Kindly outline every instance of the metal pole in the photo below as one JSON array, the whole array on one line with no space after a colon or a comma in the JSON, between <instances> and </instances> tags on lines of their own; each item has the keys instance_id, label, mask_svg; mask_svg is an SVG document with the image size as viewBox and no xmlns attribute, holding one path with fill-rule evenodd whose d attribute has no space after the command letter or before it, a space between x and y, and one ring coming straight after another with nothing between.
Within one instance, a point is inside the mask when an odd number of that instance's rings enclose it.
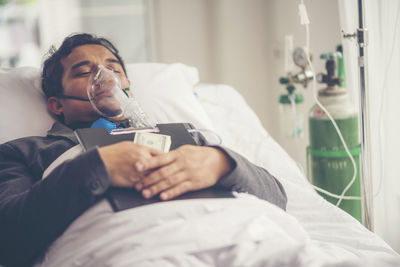
<instances>
[{"instance_id":1,"label":"metal pole","mask_svg":"<svg viewBox=\"0 0 400 267\"><path fill-rule=\"evenodd\" d=\"M370 149L370 134L368 107L367 80L366 76L367 66L367 58L365 54L365 49L367 45L367 31L364 27L365 18L364 5L365 4L364 0L358 0L359 27L357 30L357 37L359 48L359 62L360 84L360 118L361 140L361 189L363 212L363 222L365 227L373 232L373 215L372 192L372 183Z\"/></svg>"}]
</instances>

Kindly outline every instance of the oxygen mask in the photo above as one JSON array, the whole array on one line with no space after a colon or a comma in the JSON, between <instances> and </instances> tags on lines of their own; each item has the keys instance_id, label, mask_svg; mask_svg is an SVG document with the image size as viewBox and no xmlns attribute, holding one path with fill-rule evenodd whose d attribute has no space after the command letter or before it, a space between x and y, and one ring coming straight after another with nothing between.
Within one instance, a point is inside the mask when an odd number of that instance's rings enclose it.
<instances>
[{"instance_id":1,"label":"oxygen mask","mask_svg":"<svg viewBox=\"0 0 400 267\"><path fill-rule=\"evenodd\" d=\"M112 70L100 65L97 71L92 73L88 81L87 92L90 102L96 111L102 116L109 119L117 119L123 117L129 120L130 126L135 128L152 127L157 126L149 119L140 106L138 102L128 96L126 92L129 88L122 89L119 75Z\"/></svg>"},{"instance_id":2,"label":"oxygen mask","mask_svg":"<svg viewBox=\"0 0 400 267\"><path fill-rule=\"evenodd\" d=\"M106 68L102 66L99 66L97 72L92 73L89 79L89 83L87 89L87 93L90 101L95 110L101 115L107 118L117 118L123 116L123 111L121 107L121 98L120 94L124 94L121 88L121 80L113 71Z\"/></svg>"}]
</instances>

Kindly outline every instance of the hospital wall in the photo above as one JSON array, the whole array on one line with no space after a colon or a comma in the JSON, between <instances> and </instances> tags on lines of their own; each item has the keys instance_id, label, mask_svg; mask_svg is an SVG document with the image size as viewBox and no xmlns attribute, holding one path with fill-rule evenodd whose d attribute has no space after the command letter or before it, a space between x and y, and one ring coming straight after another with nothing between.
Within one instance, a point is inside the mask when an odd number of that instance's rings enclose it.
<instances>
[{"instance_id":1,"label":"hospital wall","mask_svg":"<svg viewBox=\"0 0 400 267\"><path fill-rule=\"evenodd\" d=\"M280 94L284 93L284 87L278 84L279 77L284 75L284 36L292 33L294 40L294 46L306 45L305 28L300 25L297 0L211 0L207 1L187 0L172 0L166 1L154 0L154 28L156 60L164 62L181 62L198 67L202 82L229 84L238 90L245 98L248 103L255 111L270 134L305 168L306 159L305 154L305 149L308 143L308 122L305 118L304 134L299 143L299 150L296 152L294 139L281 137L279 126L278 99ZM310 46L316 71L320 72L324 71L324 62L318 58L321 53L333 51L340 42L340 31L337 1L327 0L308 0L306 3L311 23L310 28L311 37ZM297 91L305 96L304 109L306 118L309 110L314 103L310 86L304 90L301 86L297 86Z\"/></svg>"}]
</instances>

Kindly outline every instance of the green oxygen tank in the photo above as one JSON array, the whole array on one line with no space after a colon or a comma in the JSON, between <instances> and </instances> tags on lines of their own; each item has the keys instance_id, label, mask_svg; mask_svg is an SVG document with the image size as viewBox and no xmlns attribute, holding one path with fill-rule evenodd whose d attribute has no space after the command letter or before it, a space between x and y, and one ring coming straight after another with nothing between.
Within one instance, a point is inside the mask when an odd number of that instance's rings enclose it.
<instances>
[{"instance_id":1,"label":"green oxygen tank","mask_svg":"<svg viewBox=\"0 0 400 267\"><path fill-rule=\"evenodd\" d=\"M314 105L310 111L309 118L310 145L307 149L307 157L308 173L312 183L316 186L337 195L341 195L343 190L349 183L353 176L354 169L351 161L347 154L333 125L325 113L318 105ZM344 86L344 66L341 50L334 53L322 54L321 58L326 60L326 66L327 74L319 74L317 77L318 82L327 84L327 87L320 90L318 94L318 99L321 103L329 112L337 124L356 163L357 169L357 175L355 181L344 196L360 196L360 170L359 166L360 156L360 148L357 111L351 102ZM342 200L340 207L362 223L362 211L361 200ZM336 204L338 199L319 192L320 195L330 202ZM339 77L336 76L336 62L338 62L338 71Z\"/></svg>"}]
</instances>

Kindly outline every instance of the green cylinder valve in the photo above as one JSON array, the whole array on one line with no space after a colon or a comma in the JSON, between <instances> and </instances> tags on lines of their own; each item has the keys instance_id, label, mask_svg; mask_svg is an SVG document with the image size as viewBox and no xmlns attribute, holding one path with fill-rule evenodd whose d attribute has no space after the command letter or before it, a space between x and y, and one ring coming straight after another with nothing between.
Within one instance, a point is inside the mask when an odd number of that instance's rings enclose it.
<instances>
[{"instance_id":1,"label":"green cylinder valve","mask_svg":"<svg viewBox=\"0 0 400 267\"><path fill-rule=\"evenodd\" d=\"M288 85L286 88L289 94L292 94L295 90L295 86L293 85Z\"/></svg>"},{"instance_id":2,"label":"green cylinder valve","mask_svg":"<svg viewBox=\"0 0 400 267\"><path fill-rule=\"evenodd\" d=\"M280 84L288 84L289 83L289 79L285 77L281 77L279 80Z\"/></svg>"}]
</instances>

